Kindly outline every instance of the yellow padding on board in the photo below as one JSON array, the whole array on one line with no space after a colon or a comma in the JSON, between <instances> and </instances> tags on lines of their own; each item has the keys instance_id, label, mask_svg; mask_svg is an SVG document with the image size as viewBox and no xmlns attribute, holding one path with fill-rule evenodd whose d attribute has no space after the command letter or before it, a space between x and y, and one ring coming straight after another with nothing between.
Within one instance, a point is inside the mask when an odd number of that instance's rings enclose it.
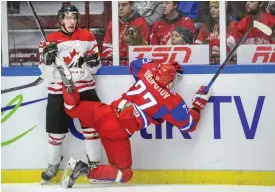
<instances>
[{"instance_id":1,"label":"yellow padding on board","mask_svg":"<svg viewBox=\"0 0 275 192\"><path fill-rule=\"evenodd\" d=\"M130 183L143 184L223 184L246 185L254 185L271 186L275 186L275 172L263 171L200 171L186 170L182 171L178 170L136 170ZM42 180L40 176L43 170L1 170L2 178L2 183L38 183ZM63 171L59 171L58 175L54 178L52 182L56 183L60 182ZM82 177L78 179L77 183L89 183L88 179L86 177Z\"/></svg>"}]
</instances>

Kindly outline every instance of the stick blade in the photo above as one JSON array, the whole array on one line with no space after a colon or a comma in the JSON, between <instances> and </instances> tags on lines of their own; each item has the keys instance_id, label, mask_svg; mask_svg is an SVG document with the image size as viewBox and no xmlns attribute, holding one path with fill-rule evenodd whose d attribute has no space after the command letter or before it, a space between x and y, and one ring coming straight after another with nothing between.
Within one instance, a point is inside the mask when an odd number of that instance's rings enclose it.
<instances>
[{"instance_id":1,"label":"stick blade","mask_svg":"<svg viewBox=\"0 0 275 192\"><path fill-rule=\"evenodd\" d=\"M253 26L258 29L264 33L269 36L273 33L272 32L271 28L264 24L258 21L253 20L255 21L253 21Z\"/></svg>"}]
</instances>

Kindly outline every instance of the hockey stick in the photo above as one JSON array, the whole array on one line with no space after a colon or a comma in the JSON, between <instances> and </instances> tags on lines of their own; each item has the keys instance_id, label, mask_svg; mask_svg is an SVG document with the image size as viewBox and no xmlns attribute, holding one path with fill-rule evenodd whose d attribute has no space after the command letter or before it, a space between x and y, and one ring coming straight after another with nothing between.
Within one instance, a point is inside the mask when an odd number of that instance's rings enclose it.
<instances>
[{"instance_id":1,"label":"hockey stick","mask_svg":"<svg viewBox=\"0 0 275 192\"><path fill-rule=\"evenodd\" d=\"M42 76L41 74L41 76L37 78L34 82L24 85L16 87L6 89L2 90L1 89L1 94L7 93L10 92L19 90L35 86L41 84L44 80Z\"/></svg>"},{"instance_id":2,"label":"hockey stick","mask_svg":"<svg viewBox=\"0 0 275 192\"><path fill-rule=\"evenodd\" d=\"M64 63L63 61L56 56L56 61L59 61L55 63L57 67L57 69L62 79L63 83L67 88L67 90L70 94L71 93L73 92L73 88L71 80L71 75L69 70L68 68L66 72L65 70L60 64L60 63ZM40 31L42 36L46 42L46 43L50 43L49 42L43 29L36 13L31 2L29 1L27 1L28 4L32 12L37 25ZM66 77L69 76L70 76L70 80ZM59 64L57 64L58 62Z\"/></svg>"},{"instance_id":3,"label":"hockey stick","mask_svg":"<svg viewBox=\"0 0 275 192\"><path fill-rule=\"evenodd\" d=\"M251 30L252 28L256 28L264 33L269 36L273 33L272 32L271 28L267 26L260 22L254 20L253 22L245 33L234 47L228 55L227 57L214 76L206 87L204 92L207 93L210 88L213 84L219 75L222 70L228 62L229 62L236 50L241 44Z\"/></svg>"},{"instance_id":4,"label":"hockey stick","mask_svg":"<svg viewBox=\"0 0 275 192\"><path fill-rule=\"evenodd\" d=\"M44 81L44 77L43 79L44 74L42 72L42 76L41 74L34 82L24 85L15 87L2 90L1 89L1 94L2 94L10 92L19 90L31 87L36 86L40 84ZM47 38L43 29L44 28L42 28L35 11L33 7L31 2L27 1L29 5L30 9L31 9L34 16L35 20L42 35L46 42L48 42Z\"/></svg>"}]
</instances>

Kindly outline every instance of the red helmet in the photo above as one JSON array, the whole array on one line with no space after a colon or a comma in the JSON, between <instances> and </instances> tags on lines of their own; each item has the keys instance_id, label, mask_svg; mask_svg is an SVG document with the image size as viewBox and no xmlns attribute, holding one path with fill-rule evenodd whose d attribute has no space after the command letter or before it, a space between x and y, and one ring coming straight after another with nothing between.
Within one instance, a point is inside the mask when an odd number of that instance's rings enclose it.
<instances>
[{"instance_id":1,"label":"red helmet","mask_svg":"<svg viewBox=\"0 0 275 192\"><path fill-rule=\"evenodd\" d=\"M161 86L166 87L172 82L173 82L177 75L177 73L174 66L171 64L158 64L155 73L154 78L157 83Z\"/></svg>"}]
</instances>

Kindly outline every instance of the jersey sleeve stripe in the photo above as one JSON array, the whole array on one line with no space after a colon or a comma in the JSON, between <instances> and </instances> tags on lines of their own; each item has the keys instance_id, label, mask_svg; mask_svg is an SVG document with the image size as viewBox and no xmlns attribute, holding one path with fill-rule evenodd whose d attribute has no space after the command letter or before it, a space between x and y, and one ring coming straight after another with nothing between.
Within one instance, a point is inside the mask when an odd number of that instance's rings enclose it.
<instances>
[{"instance_id":1,"label":"jersey sleeve stripe","mask_svg":"<svg viewBox=\"0 0 275 192\"><path fill-rule=\"evenodd\" d=\"M136 104L133 104L133 105L138 112L141 116L142 118L143 124L142 128L144 128L148 127L149 123L147 115L141 110L140 110Z\"/></svg>"},{"instance_id":2,"label":"jersey sleeve stripe","mask_svg":"<svg viewBox=\"0 0 275 192\"><path fill-rule=\"evenodd\" d=\"M181 131L187 131L193 129L194 125L195 125L195 121L193 120L192 116L190 116L189 123L184 126L179 128Z\"/></svg>"}]
</instances>

